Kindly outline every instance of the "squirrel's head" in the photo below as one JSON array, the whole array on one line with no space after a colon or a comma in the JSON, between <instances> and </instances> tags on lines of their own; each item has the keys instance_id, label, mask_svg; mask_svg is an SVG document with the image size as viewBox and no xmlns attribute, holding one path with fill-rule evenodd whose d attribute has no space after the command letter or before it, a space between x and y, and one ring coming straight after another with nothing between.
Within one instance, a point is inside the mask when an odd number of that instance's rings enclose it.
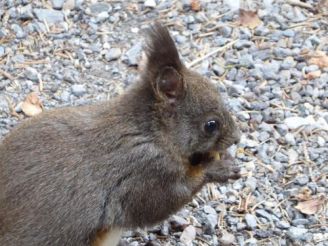
<instances>
[{"instance_id":1,"label":"squirrel's head","mask_svg":"<svg viewBox=\"0 0 328 246\"><path fill-rule=\"evenodd\" d=\"M144 82L151 86L155 101L155 110L158 111L165 129L165 134L172 139L179 150L185 155L189 155L196 152L223 151L233 144L239 141L239 131L232 117L225 107L217 88L206 78L184 66L179 57L177 49L167 29L157 22L149 30L149 35L146 50L147 61L142 74L142 78Z\"/></svg>"}]
</instances>

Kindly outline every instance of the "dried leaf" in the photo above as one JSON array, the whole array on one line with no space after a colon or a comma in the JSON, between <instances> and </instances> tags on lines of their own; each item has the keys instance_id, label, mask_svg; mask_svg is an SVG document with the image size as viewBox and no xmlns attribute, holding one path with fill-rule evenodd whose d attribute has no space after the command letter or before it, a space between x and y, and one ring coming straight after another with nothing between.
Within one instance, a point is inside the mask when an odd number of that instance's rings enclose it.
<instances>
[{"instance_id":1,"label":"dried leaf","mask_svg":"<svg viewBox=\"0 0 328 246\"><path fill-rule=\"evenodd\" d=\"M317 197L309 200L300 202L294 207L299 210L301 212L305 214L310 215L314 214L320 211L326 201L325 195L323 194L322 194Z\"/></svg>"},{"instance_id":2,"label":"dried leaf","mask_svg":"<svg viewBox=\"0 0 328 246\"><path fill-rule=\"evenodd\" d=\"M321 75L321 71L319 70L310 72L307 74L305 76L306 79L311 80L317 78L319 78Z\"/></svg>"},{"instance_id":3,"label":"dried leaf","mask_svg":"<svg viewBox=\"0 0 328 246\"><path fill-rule=\"evenodd\" d=\"M316 65L321 68L328 67L328 57L325 53L325 52L320 51L316 51L311 57L309 61L308 62L309 64Z\"/></svg>"},{"instance_id":4,"label":"dried leaf","mask_svg":"<svg viewBox=\"0 0 328 246\"><path fill-rule=\"evenodd\" d=\"M26 98L24 102L22 102L21 108L25 115L30 116L32 117L41 113L43 109L43 106L40 100L35 92L31 92Z\"/></svg>"},{"instance_id":5,"label":"dried leaf","mask_svg":"<svg viewBox=\"0 0 328 246\"><path fill-rule=\"evenodd\" d=\"M258 11L254 11L248 10L240 9L239 14L239 20L241 25L253 29L262 24L262 22L259 18L257 12Z\"/></svg>"},{"instance_id":6,"label":"dried leaf","mask_svg":"<svg viewBox=\"0 0 328 246\"><path fill-rule=\"evenodd\" d=\"M194 11L200 11L201 7L201 4L199 0L191 0L191 9Z\"/></svg>"}]
</instances>

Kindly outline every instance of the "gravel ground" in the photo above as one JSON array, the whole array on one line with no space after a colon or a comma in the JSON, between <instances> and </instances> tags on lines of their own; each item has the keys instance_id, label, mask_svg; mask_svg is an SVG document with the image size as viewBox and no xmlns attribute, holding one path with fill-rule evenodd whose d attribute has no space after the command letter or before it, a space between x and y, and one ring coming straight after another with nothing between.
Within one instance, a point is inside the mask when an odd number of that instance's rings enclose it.
<instances>
[{"instance_id":1,"label":"gravel ground","mask_svg":"<svg viewBox=\"0 0 328 246\"><path fill-rule=\"evenodd\" d=\"M33 107L28 109L21 103L33 91L42 102L45 110L56 107L84 104L108 99L120 93L136 79L142 50L142 31L157 18L168 25L185 63L211 79L226 99L227 105L236 116L243 134L240 144L231 150L242 167L243 179L224 185L209 185L178 213L160 225L144 230L126 232L122 240L122 245L328 245L327 175L328 171L328 63L328 1L270 1L243 1L242 8L259 11L256 13L243 12L246 17L240 17L237 1L161 1L157 0L135 1L112 1L54 0L50 1L9 0L0 2L0 138L6 135L11 128L35 111ZM32 104L40 110L40 103L32 100Z\"/></svg>"}]
</instances>

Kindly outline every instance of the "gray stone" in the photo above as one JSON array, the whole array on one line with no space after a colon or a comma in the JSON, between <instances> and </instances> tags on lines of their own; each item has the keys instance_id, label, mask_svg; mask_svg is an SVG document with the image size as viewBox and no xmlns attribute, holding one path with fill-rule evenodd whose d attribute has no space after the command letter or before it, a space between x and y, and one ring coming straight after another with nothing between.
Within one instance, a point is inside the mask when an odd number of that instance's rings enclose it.
<instances>
[{"instance_id":1,"label":"gray stone","mask_svg":"<svg viewBox=\"0 0 328 246\"><path fill-rule=\"evenodd\" d=\"M257 179L254 177L249 177L245 182L245 186L249 188L250 188L251 191L255 191L255 190L257 186Z\"/></svg>"},{"instance_id":2,"label":"gray stone","mask_svg":"<svg viewBox=\"0 0 328 246\"><path fill-rule=\"evenodd\" d=\"M305 71L306 73L313 72L319 70L319 67L316 65L312 65L305 67Z\"/></svg>"},{"instance_id":3,"label":"gray stone","mask_svg":"<svg viewBox=\"0 0 328 246\"><path fill-rule=\"evenodd\" d=\"M27 67L25 70L25 76L30 80L37 82L39 81L39 76L40 76L36 69L35 69L31 67Z\"/></svg>"},{"instance_id":4,"label":"gray stone","mask_svg":"<svg viewBox=\"0 0 328 246\"><path fill-rule=\"evenodd\" d=\"M243 112L238 112L237 115L238 119L240 119L242 121L247 121L251 118L250 117L249 113L242 111Z\"/></svg>"},{"instance_id":5,"label":"gray stone","mask_svg":"<svg viewBox=\"0 0 328 246\"><path fill-rule=\"evenodd\" d=\"M254 44L250 41L246 40L238 40L234 45L235 48L238 49L248 48L252 46Z\"/></svg>"},{"instance_id":6,"label":"gray stone","mask_svg":"<svg viewBox=\"0 0 328 246\"><path fill-rule=\"evenodd\" d=\"M205 205L203 209L205 213L209 214L213 214L216 215L217 213L215 209L210 206L206 205Z\"/></svg>"},{"instance_id":7,"label":"gray stone","mask_svg":"<svg viewBox=\"0 0 328 246\"><path fill-rule=\"evenodd\" d=\"M186 41L187 40L185 36L181 35L176 35L175 38L176 42L180 44L184 44Z\"/></svg>"},{"instance_id":8,"label":"gray stone","mask_svg":"<svg viewBox=\"0 0 328 246\"><path fill-rule=\"evenodd\" d=\"M249 29L250 28L242 28L244 27L240 28L240 36L239 34L240 39L249 39L253 36Z\"/></svg>"},{"instance_id":9,"label":"gray stone","mask_svg":"<svg viewBox=\"0 0 328 246\"><path fill-rule=\"evenodd\" d=\"M236 226L237 230L237 231L241 231L245 230L246 226L246 224L242 222L239 223L238 222Z\"/></svg>"},{"instance_id":10,"label":"gray stone","mask_svg":"<svg viewBox=\"0 0 328 246\"><path fill-rule=\"evenodd\" d=\"M57 10L61 10L63 7L63 3L64 5L65 0L51 0L52 6L53 8Z\"/></svg>"},{"instance_id":11,"label":"gray stone","mask_svg":"<svg viewBox=\"0 0 328 246\"><path fill-rule=\"evenodd\" d=\"M187 24L191 24L195 22L195 18L193 16L189 15L184 18L184 19Z\"/></svg>"},{"instance_id":12,"label":"gray stone","mask_svg":"<svg viewBox=\"0 0 328 246\"><path fill-rule=\"evenodd\" d=\"M308 219L304 219L301 218L297 219L292 220L292 225L294 226L305 225L309 224L309 220Z\"/></svg>"},{"instance_id":13,"label":"gray stone","mask_svg":"<svg viewBox=\"0 0 328 246\"><path fill-rule=\"evenodd\" d=\"M12 24L11 27L11 28L15 33L17 38L20 39L25 38L27 34L26 34L20 26L16 24Z\"/></svg>"},{"instance_id":14,"label":"gray stone","mask_svg":"<svg viewBox=\"0 0 328 246\"><path fill-rule=\"evenodd\" d=\"M288 30L283 31L283 35L287 37L294 37L295 36L295 32L291 29L286 29Z\"/></svg>"},{"instance_id":15,"label":"gray stone","mask_svg":"<svg viewBox=\"0 0 328 246\"><path fill-rule=\"evenodd\" d=\"M215 75L220 76L222 76L225 72L225 71L224 67L220 66L215 64L215 65L212 66L213 72L214 70Z\"/></svg>"},{"instance_id":16,"label":"gray stone","mask_svg":"<svg viewBox=\"0 0 328 246\"><path fill-rule=\"evenodd\" d=\"M223 37L228 38L230 37L232 32L232 28L226 25L223 25L223 26L219 28L219 31Z\"/></svg>"},{"instance_id":17,"label":"gray stone","mask_svg":"<svg viewBox=\"0 0 328 246\"><path fill-rule=\"evenodd\" d=\"M190 225L189 226L185 228L180 237L181 242L185 244L184 245L188 246L192 246L192 242L195 240L196 236L196 230L194 226Z\"/></svg>"},{"instance_id":18,"label":"gray stone","mask_svg":"<svg viewBox=\"0 0 328 246\"><path fill-rule=\"evenodd\" d=\"M121 54L121 49L119 48L111 48L105 55L106 60L109 61L115 60L120 58Z\"/></svg>"},{"instance_id":19,"label":"gray stone","mask_svg":"<svg viewBox=\"0 0 328 246\"><path fill-rule=\"evenodd\" d=\"M5 96L1 95L0 96L0 116L3 113L9 114L10 112L10 108L7 100Z\"/></svg>"},{"instance_id":20,"label":"gray stone","mask_svg":"<svg viewBox=\"0 0 328 246\"><path fill-rule=\"evenodd\" d=\"M69 102L70 100L70 93L66 90L62 92L60 96L60 100L64 102Z\"/></svg>"},{"instance_id":21,"label":"gray stone","mask_svg":"<svg viewBox=\"0 0 328 246\"><path fill-rule=\"evenodd\" d=\"M288 156L280 152L276 152L274 156L274 159L279 162L282 162L287 163L288 161Z\"/></svg>"},{"instance_id":22,"label":"gray stone","mask_svg":"<svg viewBox=\"0 0 328 246\"><path fill-rule=\"evenodd\" d=\"M294 60L295 59L291 56L289 56L285 58L281 65L282 70L283 69L287 69L286 70L293 68L291 67L295 67L296 63Z\"/></svg>"},{"instance_id":23,"label":"gray stone","mask_svg":"<svg viewBox=\"0 0 328 246\"><path fill-rule=\"evenodd\" d=\"M280 62L273 60L272 62L267 64L263 64L261 68L263 75L264 78L268 80L272 79L276 79L278 77L280 66Z\"/></svg>"},{"instance_id":24,"label":"gray stone","mask_svg":"<svg viewBox=\"0 0 328 246\"><path fill-rule=\"evenodd\" d=\"M95 17L95 21L96 23L100 23L104 21L109 18L109 14L106 12L102 12L100 13Z\"/></svg>"},{"instance_id":25,"label":"gray stone","mask_svg":"<svg viewBox=\"0 0 328 246\"><path fill-rule=\"evenodd\" d=\"M90 10L92 14L97 15L104 12L109 12L113 9L112 8L108 3L102 2L97 2L99 3L95 3L90 6Z\"/></svg>"},{"instance_id":26,"label":"gray stone","mask_svg":"<svg viewBox=\"0 0 328 246\"><path fill-rule=\"evenodd\" d=\"M130 66L135 66L139 64L142 48L142 47L141 43L137 43L134 45L125 53L123 61L129 65Z\"/></svg>"},{"instance_id":27,"label":"gray stone","mask_svg":"<svg viewBox=\"0 0 328 246\"><path fill-rule=\"evenodd\" d=\"M78 97L83 96L87 91L85 87L85 85L81 84L76 84L71 87L72 91L72 95L73 94Z\"/></svg>"},{"instance_id":28,"label":"gray stone","mask_svg":"<svg viewBox=\"0 0 328 246\"><path fill-rule=\"evenodd\" d=\"M309 181L309 179L308 175L303 175L296 177L295 182L295 183L302 186L307 184Z\"/></svg>"},{"instance_id":29,"label":"gray stone","mask_svg":"<svg viewBox=\"0 0 328 246\"><path fill-rule=\"evenodd\" d=\"M252 230L256 228L257 224L257 222L255 216L251 214L246 214L245 216L245 220L248 227L248 228L252 229Z\"/></svg>"},{"instance_id":30,"label":"gray stone","mask_svg":"<svg viewBox=\"0 0 328 246\"><path fill-rule=\"evenodd\" d=\"M308 231L308 229L302 228L300 228L292 226L292 228L291 226L287 232L287 235L290 239L295 240L303 240L304 236Z\"/></svg>"},{"instance_id":31,"label":"gray stone","mask_svg":"<svg viewBox=\"0 0 328 246\"><path fill-rule=\"evenodd\" d=\"M281 229L286 229L290 228L290 223L285 221L278 221L276 224L277 227Z\"/></svg>"},{"instance_id":32,"label":"gray stone","mask_svg":"<svg viewBox=\"0 0 328 246\"><path fill-rule=\"evenodd\" d=\"M256 229L255 232L255 236L258 238L270 238L268 237L272 236L272 231L270 230L266 230Z\"/></svg>"},{"instance_id":33,"label":"gray stone","mask_svg":"<svg viewBox=\"0 0 328 246\"><path fill-rule=\"evenodd\" d=\"M4 38L7 34L8 36L8 31L4 28L0 28L0 38Z\"/></svg>"},{"instance_id":34,"label":"gray stone","mask_svg":"<svg viewBox=\"0 0 328 246\"><path fill-rule=\"evenodd\" d=\"M239 63L240 65L248 68L252 68L254 67L254 63L253 56L250 54L245 54L247 55L243 55L239 60Z\"/></svg>"},{"instance_id":35,"label":"gray stone","mask_svg":"<svg viewBox=\"0 0 328 246\"><path fill-rule=\"evenodd\" d=\"M318 137L317 142L320 147L324 147L326 145L326 141L323 137L319 136Z\"/></svg>"},{"instance_id":36,"label":"gray stone","mask_svg":"<svg viewBox=\"0 0 328 246\"><path fill-rule=\"evenodd\" d=\"M296 145L296 141L294 135L291 133L287 133L285 136L286 143L290 144L291 145Z\"/></svg>"},{"instance_id":37,"label":"gray stone","mask_svg":"<svg viewBox=\"0 0 328 246\"><path fill-rule=\"evenodd\" d=\"M24 20L28 20L33 19L32 5L30 4L23 6L19 8L18 9L19 19Z\"/></svg>"},{"instance_id":38,"label":"gray stone","mask_svg":"<svg viewBox=\"0 0 328 246\"><path fill-rule=\"evenodd\" d=\"M156 3L155 0L147 0L144 2L144 6L146 7L155 8L156 7Z\"/></svg>"},{"instance_id":39,"label":"gray stone","mask_svg":"<svg viewBox=\"0 0 328 246\"><path fill-rule=\"evenodd\" d=\"M211 231L215 231L213 229L215 228L218 222L218 219L217 214L207 214L206 217L210 225L210 227L213 228L209 230Z\"/></svg>"},{"instance_id":40,"label":"gray stone","mask_svg":"<svg viewBox=\"0 0 328 246\"><path fill-rule=\"evenodd\" d=\"M2 46L0 46L0 59L5 53L5 48Z\"/></svg>"},{"instance_id":41,"label":"gray stone","mask_svg":"<svg viewBox=\"0 0 328 246\"><path fill-rule=\"evenodd\" d=\"M255 29L255 35L260 36L265 36L270 33L270 30L266 27L263 25L260 26Z\"/></svg>"},{"instance_id":42,"label":"gray stone","mask_svg":"<svg viewBox=\"0 0 328 246\"><path fill-rule=\"evenodd\" d=\"M228 71L227 75L226 75L228 80L234 81L236 77L237 73L238 72L236 68L233 67L233 68Z\"/></svg>"},{"instance_id":43,"label":"gray stone","mask_svg":"<svg viewBox=\"0 0 328 246\"><path fill-rule=\"evenodd\" d=\"M256 212L256 215L266 219L269 221L273 220L272 219L272 215L270 214L266 211L262 209L256 209L255 214Z\"/></svg>"},{"instance_id":44,"label":"gray stone","mask_svg":"<svg viewBox=\"0 0 328 246\"><path fill-rule=\"evenodd\" d=\"M34 9L33 11L36 16L41 22L45 21L49 24L53 24L61 22L65 21L64 20L64 15L61 11L48 9Z\"/></svg>"},{"instance_id":45,"label":"gray stone","mask_svg":"<svg viewBox=\"0 0 328 246\"><path fill-rule=\"evenodd\" d=\"M264 142L268 140L268 138L269 140L271 136L270 135L268 132L261 132L258 138L258 139L260 142ZM254 121L255 120L260 123L262 120L263 119L261 115L256 115L254 118L253 116L251 117Z\"/></svg>"},{"instance_id":46,"label":"gray stone","mask_svg":"<svg viewBox=\"0 0 328 246\"><path fill-rule=\"evenodd\" d=\"M222 235L219 239L219 241L222 246L226 246L233 245L235 243L236 239L234 235L226 231L224 231L223 230Z\"/></svg>"},{"instance_id":47,"label":"gray stone","mask_svg":"<svg viewBox=\"0 0 328 246\"><path fill-rule=\"evenodd\" d=\"M274 54L278 57L285 57L290 56L292 55L292 51L290 49L278 47L274 49Z\"/></svg>"}]
</instances>

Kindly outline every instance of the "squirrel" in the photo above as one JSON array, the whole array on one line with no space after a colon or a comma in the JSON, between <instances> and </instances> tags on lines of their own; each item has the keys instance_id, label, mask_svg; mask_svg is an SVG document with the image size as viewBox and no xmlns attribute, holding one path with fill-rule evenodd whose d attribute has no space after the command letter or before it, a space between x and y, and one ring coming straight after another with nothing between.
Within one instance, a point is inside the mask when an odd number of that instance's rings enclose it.
<instances>
[{"instance_id":1,"label":"squirrel","mask_svg":"<svg viewBox=\"0 0 328 246\"><path fill-rule=\"evenodd\" d=\"M231 115L225 107L217 89L209 80L186 67L181 60L176 47L166 27L159 23L154 23L148 30L145 51L147 60L138 80L120 95L108 101L92 105L76 106L50 110L26 120L10 132L0 144L0 245L12 246L59 245L116 245L122 230L151 226L164 220L184 206L207 182L223 182L240 177L240 171L231 156L227 154L227 148L239 141L240 132Z\"/></svg>"}]
</instances>

